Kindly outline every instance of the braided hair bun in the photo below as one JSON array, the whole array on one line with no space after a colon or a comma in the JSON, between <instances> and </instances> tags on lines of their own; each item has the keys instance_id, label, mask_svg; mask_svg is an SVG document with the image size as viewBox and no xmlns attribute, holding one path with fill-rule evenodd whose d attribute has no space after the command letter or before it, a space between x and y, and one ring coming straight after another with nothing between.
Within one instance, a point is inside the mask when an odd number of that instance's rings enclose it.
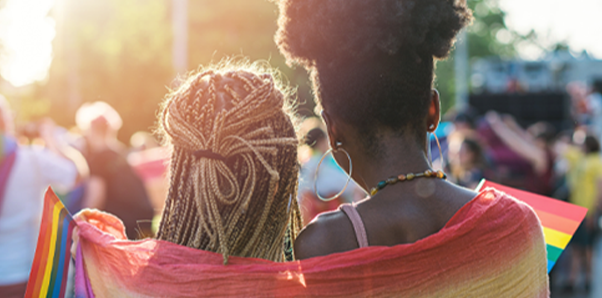
<instances>
[{"instance_id":1,"label":"braided hair bun","mask_svg":"<svg viewBox=\"0 0 602 298\"><path fill-rule=\"evenodd\" d=\"M170 187L157 238L187 246L222 253L226 264L229 255L260 258L276 261L283 261L286 234L293 238L300 229L300 218L296 198L298 172L297 157L298 142L291 119L285 109L285 105L288 101L287 91L265 67L241 63L232 65L226 64L207 68L193 75L179 88L167 96L160 119L161 129L169 145L173 146L170 171Z\"/></svg>"}]
</instances>

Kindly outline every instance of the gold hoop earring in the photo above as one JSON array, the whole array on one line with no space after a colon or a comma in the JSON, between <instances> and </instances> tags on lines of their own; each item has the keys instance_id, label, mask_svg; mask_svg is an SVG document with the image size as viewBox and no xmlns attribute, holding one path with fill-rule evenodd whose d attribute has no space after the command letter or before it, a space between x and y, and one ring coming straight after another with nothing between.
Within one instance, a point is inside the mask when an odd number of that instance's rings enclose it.
<instances>
[{"instance_id":1,"label":"gold hoop earring","mask_svg":"<svg viewBox=\"0 0 602 298\"><path fill-rule=\"evenodd\" d=\"M431 141L432 138L430 137L434 134L433 133L427 132L427 137L428 155L428 161L431 168L433 168L433 161Z\"/></svg>"},{"instance_id":2,"label":"gold hoop earring","mask_svg":"<svg viewBox=\"0 0 602 298\"><path fill-rule=\"evenodd\" d=\"M442 152L441 146L437 136L433 132L433 136L434 136L439 150L440 156L439 155L441 162L441 170L443 170L444 166L444 158ZM431 167L432 165L432 154L431 156Z\"/></svg>"},{"instance_id":3,"label":"gold hoop earring","mask_svg":"<svg viewBox=\"0 0 602 298\"><path fill-rule=\"evenodd\" d=\"M351 179L352 171L352 161L350 156L346 150L341 147L343 143L337 142L336 144L336 148L330 148L322 157L317 166L316 171L314 177L314 190L317 197L324 202L328 202L333 200L337 198L343 194L347 187ZM317 181L318 174L320 167L326 156L330 153L338 152L339 150L345 153L348 159L349 163L349 171L348 178L343 189L335 195L329 198L325 198L320 195L317 189Z\"/></svg>"}]
</instances>

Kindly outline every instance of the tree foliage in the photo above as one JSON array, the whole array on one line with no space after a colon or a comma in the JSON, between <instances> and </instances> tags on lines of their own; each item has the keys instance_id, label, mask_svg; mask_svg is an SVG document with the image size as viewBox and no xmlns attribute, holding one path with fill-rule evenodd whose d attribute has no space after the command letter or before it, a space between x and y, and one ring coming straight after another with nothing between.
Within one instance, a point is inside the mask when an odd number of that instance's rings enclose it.
<instances>
[{"instance_id":1,"label":"tree foliage","mask_svg":"<svg viewBox=\"0 0 602 298\"><path fill-rule=\"evenodd\" d=\"M44 93L52 102L52 116L63 125L73 124L75 111L83 102L102 100L114 106L124 118L123 138L127 137L136 130L146 129L153 124L155 111L173 75L170 54L171 31L169 25L169 8L165 0L122 0L86 1L68 0L57 29L57 36L54 43L55 55L50 71L48 83L43 87Z\"/></svg>"},{"instance_id":2,"label":"tree foliage","mask_svg":"<svg viewBox=\"0 0 602 298\"><path fill-rule=\"evenodd\" d=\"M151 129L155 125L156 111L176 76L172 64L172 0L64 0L64 11L56 12L57 22L57 34L54 44L54 58L47 83L36 87L35 96L51 103L51 116L61 124L68 126L74 124L74 113L83 102L101 100L108 102L118 110L124 119L124 126L119 136L125 141L134 131ZM268 60L271 65L280 69L293 86L299 86L300 113L307 115L312 114L314 106L310 91L307 75L303 69L291 69L286 65L273 40L273 36L276 30L277 8L274 4L264 0L193 0L188 3L188 68L193 71L199 65L217 61L226 56L245 56L255 60ZM475 23L468 29L470 58L494 55L511 56L515 54L513 43L516 34L509 31L504 22L504 13L500 10L496 0L467 0L475 13ZM442 95L444 111L452 106L454 97L453 54L452 58L438 63L436 84Z\"/></svg>"},{"instance_id":3,"label":"tree foliage","mask_svg":"<svg viewBox=\"0 0 602 298\"><path fill-rule=\"evenodd\" d=\"M66 0L66 4L59 24L55 41L55 56L50 72L48 84L42 87L44 95L52 101L52 115L60 123L68 126L73 124L75 111L83 102L102 100L114 106L124 119L124 126L119 136L125 141L134 131L153 129L158 106L176 77L172 64L172 23L171 0L97 0L91 1ZM200 65L219 61L222 57L244 56L256 60L267 60L274 66L280 68L293 85L301 85L306 98L309 90L305 71L288 69L273 40L276 27L277 11L275 5L263 0L235 0L223 1L195 0L188 3L188 70L195 70Z\"/></svg>"}]
</instances>

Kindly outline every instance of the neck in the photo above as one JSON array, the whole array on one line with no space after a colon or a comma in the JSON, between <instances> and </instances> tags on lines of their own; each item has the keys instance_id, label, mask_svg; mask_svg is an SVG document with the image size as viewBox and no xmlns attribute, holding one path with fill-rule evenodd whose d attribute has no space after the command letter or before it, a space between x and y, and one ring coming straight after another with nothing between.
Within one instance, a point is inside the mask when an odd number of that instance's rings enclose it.
<instances>
[{"instance_id":1,"label":"neck","mask_svg":"<svg viewBox=\"0 0 602 298\"><path fill-rule=\"evenodd\" d=\"M389 177L412 173L421 173L431 168L425 148L420 146L412 139L401 138L397 137L396 139L391 139L381 142L380 154L379 155L354 164L354 178L367 192L381 181L388 179Z\"/></svg>"}]
</instances>

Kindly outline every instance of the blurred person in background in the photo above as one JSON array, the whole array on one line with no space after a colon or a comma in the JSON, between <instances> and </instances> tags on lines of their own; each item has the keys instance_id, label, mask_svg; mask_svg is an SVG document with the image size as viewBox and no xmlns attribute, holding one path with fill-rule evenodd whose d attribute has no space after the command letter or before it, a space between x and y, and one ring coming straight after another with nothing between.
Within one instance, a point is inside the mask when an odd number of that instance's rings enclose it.
<instances>
[{"instance_id":1,"label":"blurred person in background","mask_svg":"<svg viewBox=\"0 0 602 298\"><path fill-rule=\"evenodd\" d=\"M43 205L43 194L49 184L58 191L67 192L75 185L79 177L87 175L87 168L85 162L75 149L68 147L57 134L58 131L51 120L47 119L37 124L37 134L44 142L45 147L37 146L18 146L13 130L13 121L10 108L5 98L0 95L0 150L1 155L0 170L0 297L6 298L15 297L23 297L33 260L39 231Z\"/></svg>"},{"instance_id":2,"label":"blurred person in background","mask_svg":"<svg viewBox=\"0 0 602 298\"><path fill-rule=\"evenodd\" d=\"M512 187L521 189L525 189L525 173L529 172L531 165L522 157L506 145L504 141L495 133L488 121L484 120L477 125L477 135L475 138L479 140L484 150L485 155L492 165L495 170L496 182Z\"/></svg>"},{"instance_id":3,"label":"blurred person in background","mask_svg":"<svg viewBox=\"0 0 602 298\"><path fill-rule=\"evenodd\" d=\"M590 92L587 96L587 101L590 106L591 121L590 130L599 140L602 136L602 82L596 82L592 87Z\"/></svg>"},{"instance_id":4,"label":"blurred person in background","mask_svg":"<svg viewBox=\"0 0 602 298\"><path fill-rule=\"evenodd\" d=\"M168 186L167 175L169 163L169 150L161 145L152 134L144 131L140 131L133 134L130 140L131 150L127 157L128 162L142 180L152 203L155 213L153 220L153 233L157 230L160 218L160 213L163 209L168 190Z\"/></svg>"},{"instance_id":5,"label":"blurred person in background","mask_svg":"<svg viewBox=\"0 0 602 298\"><path fill-rule=\"evenodd\" d=\"M555 160L554 169L554 192L552 196L553 198L567 202L569 201L570 192L569 190L566 176L569 170L569 163L565 155L567 148L573 145L573 136L576 130L565 130L560 132L557 136L553 146L553 152Z\"/></svg>"},{"instance_id":6,"label":"blurred person in background","mask_svg":"<svg viewBox=\"0 0 602 298\"><path fill-rule=\"evenodd\" d=\"M566 90L570 97L571 103L571 113L572 117L578 125L589 125L592 123L591 110L591 106L588 97L587 87L581 82L572 82L566 85Z\"/></svg>"},{"instance_id":7,"label":"blurred person in background","mask_svg":"<svg viewBox=\"0 0 602 298\"><path fill-rule=\"evenodd\" d=\"M473 108L469 107L465 110L457 113L453 115L454 133L460 133L467 137L473 137L475 134L476 124L478 119L477 112Z\"/></svg>"},{"instance_id":8,"label":"blurred person in background","mask_svg":"<svg viewBox=\"0 0 602 298\"><path fill-rule=\"evenodd\" d=\"M341 203L350 203L362 198L362 193L354 182L350 181L345 190L341 195L328 201L321 200L316 194L317 191L322 198L330 198L338 193L344 187L348 180L348 176L336 163L330 154L324 158L320 165L320 161L329 148L328 139L327 135L319 126L310 130L305 137L305 144L311 148L311 157L301 164L298 198L301 210L303 223L307 224L320 213L335 210Z\"/></svg>"},{"instance_id":9,"label":"blurred person in background","mask_svg":"<svg viewBox=\"0 0 602 298\"><path fill-rule=\"evenodd\" d=\"M466 110L457 112L455 110L449 111L443 116L443 119L447 119L451 125L451 129L449 129L446 137L447 151L444 150L445 145L441 143L444 159L442 165L447 172L451 174L449 178L454 181L459 181L462 172L460 163L460 150L465 139L469 139L475 141L480 140L476 129L478 120L477 112L473 109L469 107ZM434 147L431 140L431 154L436 154L438 149L436 143ZM477 144L480 148L482 157L485 162L485 150L481 146L481 144ZM437 128L436 135L441 129ZM442 137L439 137L439 140L443 142Z\"/></svg>"},{"instance_id":10,"label":"blurred person in background","mask_svg":"<svg viewBox=\"0 0 602 298\"><path fill-rule=\"evenodd\" d=\"M600 154L600 144L597 138L591 135L585 135L584 131L579 130L575 133L574 142L581 147L567 147L564 155L568 162L568 172L567 177L570 194L569 201L574 204L587 208L588 210L585 220L581 224L574 235L571 243L572 265L566 290L572 291L576 285L577 278L581 273L585 273L585 286L586 292L590 290L592 278L592 257L596 226L596 221L602 199L602 158Z\"/></svg>"},{"instance_id":11,"label":"blurred person in background","mask_svg":"<svg viewBox=\"0 0 602 298\"><path fill-rule=\"evenodd\" d=\"M475 189L483 178L485 178L486 166L486 162L481 145L476 140L469 138L464 138L458 146L450 146L450 151L458 151L456 152L450 152L450 166L452 177L457 184L471 189Z\"/></svg>"},{"instance_id":12,"label":"blurred person in background","mask_svg":"<svg viewBox=\"0 0 602 298\"><path fill-rule=\"evenodd\" d=\"M553 192L554 164L554 160L552 140L554 139L554 130L550 124L542 122L537 123L525 130L520 127L511 116L505 114L503 118L496 112L488 112L485 118L487 123L495 134L502 142L505 146L525 161L527 166L524 170L524 184L522 186L525 190L542 195L551 196Z\"/></svg>"},{"instance_id":13,"label":"blurred person in background","mask_svg":"<svg viewBox=\"0 0 602 298\"><path fill-rule=\"evenodd\" d=\"M157 140L151 133L144 131L139 131L135 133L130 137L130 148L131 148L130 152L136 152L148 150L160 147L160 143Z\"/></svg>"},{"instance_id":14,"label":"blurred person in background","mask_svg":"<svg viewBox=\"0 0 602 298\"><path fill-rule=\"evenodd\" d=\"M83 143L81 149L88 163L90 170L90 176L85 206L91 208L97 208L117 215L123 222L126 229L126 235L131 239L139 239L151 236L151 224L154 214L154 210L143 182L130 165L126 158L126 147L117 140L117 133L122 124L121 117L111 106L104 102L85 103L76 113L76 121L78 126L84 134Z\"/></svg>"}]
</instances>

